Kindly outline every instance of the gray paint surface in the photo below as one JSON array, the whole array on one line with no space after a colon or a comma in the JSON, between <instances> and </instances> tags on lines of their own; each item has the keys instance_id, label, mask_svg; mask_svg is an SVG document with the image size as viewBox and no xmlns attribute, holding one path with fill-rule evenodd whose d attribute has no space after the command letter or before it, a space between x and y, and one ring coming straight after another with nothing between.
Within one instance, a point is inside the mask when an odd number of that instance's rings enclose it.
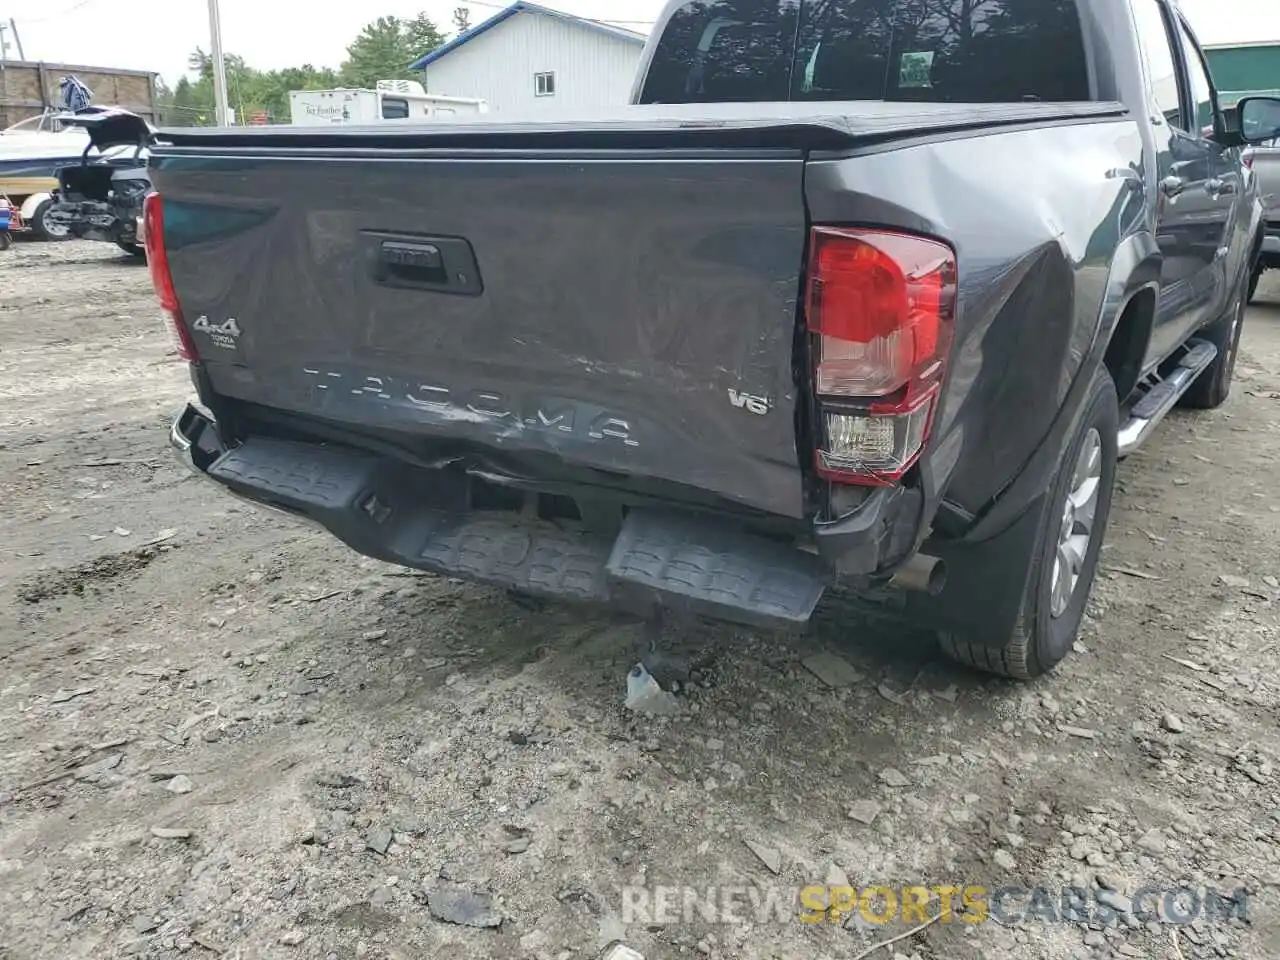
<instances>
[{"instance_id":1,"label":"gray paint surface","mask_svg":"<svg viewBox=\"0 0 1280 960\"><path fill-rule=\"evenodd\" d=\"M166 205L166 236L179 295L189 320L204 316L216 327L233 317L240 332L233 344L195 332L212 384L223 395L349 423L395 428L438 439L476 441L497 452L547 454L596 470L647 476L715 493L741 505L797 518L803 514L803 491L794 428L796 392L792 352L806 231L800 155L785 151L762 155L727 153L709 158L557 159L532 162L495 159L255 160L249 165L174 160L154 171ZM387 286L369 273L371 230L417 244L441 237L465 238L473 250L484 288L479 296ZM734 404L730 391L768 400L763 416Z\"/></svg>"}]
</instances>

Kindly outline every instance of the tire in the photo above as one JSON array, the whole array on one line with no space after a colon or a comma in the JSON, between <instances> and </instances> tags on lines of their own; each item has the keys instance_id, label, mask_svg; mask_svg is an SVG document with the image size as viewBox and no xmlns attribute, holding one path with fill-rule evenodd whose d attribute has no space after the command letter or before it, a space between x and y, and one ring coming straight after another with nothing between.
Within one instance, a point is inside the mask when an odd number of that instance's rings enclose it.
<instances>
[{"instance_id":1,"label":"tire","mask_svg":"<svg viewBox=\"0 0 1280 960\"><path fill-rule=\"evenodd\" d=\"M1017 622L1011 635L995 644L951 633L940 634L942 651L955 660L989 673L1021 680L1035 679L1051 671L1072 650L1095 579L1113 496L1117 461L1118 403L1113 382L1105 367L1096 371L1074 434L1068 442L1057 474L1043 506L1037 543L1023 590ZM1074 585L1064 578L1061 592L1055 599L1055 582L1058 578L1061 533L1069 529L1077 542L1084 520L1076 519L1068 529L1066 514L1069 493L1078 503L1086 486L1093 490L1092 523L1077 567ZM1090 485L1082 481L1089 475L1095 479Z\"/></svg>"},{"instance_id":2,"label":"tire","mask_svg":"<svg viewBox=\"0 0 1280 960\"><path fill-rule=\"evenodd\" d=\"M62 242L73 238L69 230L50 226L47 217L54 205L52 198L39 203L29 220L30 230L38 240Z\"/></svg>"},{"instance_id":3,"label":"tire","mask_svg":"<svg viewBox=\"0 0 1280 960\"><path fill-rule=\"evenodd\" d=\"M1251 303L1255 300L1256 294L1264 268L1260 262L1252 272L1249 281L1246 299L1246 302Z\"/></svg>"},{"instance_id":4,"label":"tire","mask_svg":"<svg viewBox=\"0 0 1280 960\"><path fill-rule=\"evenodd\" d=\"M0 251L6 251L11 247L13 240L12 234L9 231L5 230L0 232Z\"/></svg>"},{"instance_id":5,"label":"tire","mask_svg":"<svg viewBox=\"0 0 1280 960\"><path fill-rule=\"evenodd\" d=\"M131 256L137 258L145 258L145 248L141 245L135 242L127 241L117 241L117 246L122 250Z\"/></svg>"},{"instance_id":6,"label":"tire","mask_svg":"<svg viewBox=\"0 0 1280 960\"><path fill-rule=\"evenodd\" d=\"M1180 400L1180 406L1191 409L1215 409L1223 404L1229 396L1241 339L1249 295L1250 277L1246 277L1241 286L1238 297L1234 300L1225 315L1198 333L1196 337L1213 343L1218 349L1218 356L1200 375Z\"/></svg>"}]
</instances>

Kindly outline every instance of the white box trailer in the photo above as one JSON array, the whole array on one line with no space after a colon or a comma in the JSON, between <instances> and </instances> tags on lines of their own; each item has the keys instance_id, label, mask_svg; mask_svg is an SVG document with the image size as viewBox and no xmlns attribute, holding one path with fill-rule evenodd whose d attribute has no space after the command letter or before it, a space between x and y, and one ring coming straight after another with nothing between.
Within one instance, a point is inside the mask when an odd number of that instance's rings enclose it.
<instances>
[{"instance_id":1,"label":"white box trailer","mask_svg":"<svg viewBox=\"0 0 1280 960\"><path fill-rule=\"evenodd\" d=\"M456 97L427 93L419 83L412 81L379 81L375 90L339 88L338 89L290 91L290 115L292 125L315 126L344 125L371 125L386 122L402 122L446 120L460 116L488 113L487 101L481 99Z\"/></svg>"}]
</instances>

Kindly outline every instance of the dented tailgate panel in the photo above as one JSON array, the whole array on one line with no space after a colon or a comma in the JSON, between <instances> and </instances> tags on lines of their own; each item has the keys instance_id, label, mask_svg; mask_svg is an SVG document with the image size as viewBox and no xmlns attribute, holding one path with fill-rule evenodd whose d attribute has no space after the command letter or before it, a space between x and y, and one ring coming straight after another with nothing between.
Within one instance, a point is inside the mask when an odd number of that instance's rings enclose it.
<instances>
[{"instance_id":1,"label":"dented tailgate panel","mask_svg":"<svg viewBox=\"0 0 1280 960\"><path fill-rule=\"evenodd\" d=\"M802 479L795 435L797 394L791 367L805 235L801 153L787 150L610 151L511 156L412 151L318 156L279 148L221 156L190 151L160 159L152 174L165 203L166 243L178 293L215 389L221 394L356 426L375 426L464 441L465 450L550 454L572 464L683 484L771 514L803 515Z\"/></svg>"}]
</instances>

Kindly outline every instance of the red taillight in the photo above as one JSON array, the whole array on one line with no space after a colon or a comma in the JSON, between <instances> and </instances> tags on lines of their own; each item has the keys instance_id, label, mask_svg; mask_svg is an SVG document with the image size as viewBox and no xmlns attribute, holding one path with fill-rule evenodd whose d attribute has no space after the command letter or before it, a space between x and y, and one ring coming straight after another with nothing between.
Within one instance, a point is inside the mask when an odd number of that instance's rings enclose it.
<instances>
[{"instance_id":1,"label":"red taillight","mask_svg":"<svg viewBox=\"0 0 1280 960\"><path fill-rule=\"evenodd\" d=\"M1243 163L1244 167L1248 169L1252 169L1254 158L1252 154L1248 154L1243 157Z\"/></svg>"},{"instance_id":2,"label":"red taillight","mask_svg":"<svg viewBox=\"0 0 1280 960\"><path fill-rule=\"evenodd\" d=\"M927 437L950 342L956 285L956 260L951 248L940 242L910 235L872 230L817 227L812 229L806 314L815 356L814 385L819 407L821 440L817 455L818 473L838 482L881 484L896 482L917 461Z\"/></svg>"},{"instance_id":3,"label":"red taillight","mask_svg":"<svg viewBox=\"0 0 1280 960\"><path fill-rule=\"evenodd\" d=\"M158 193L152 192L145 197L143 205L143 234L148 266L154 289L175 340L175 347L180 357L189 362L196 362L198 354L184 320L170 270L164 243L164 224L162 200Z\"/></svg>"}]
</instances>

